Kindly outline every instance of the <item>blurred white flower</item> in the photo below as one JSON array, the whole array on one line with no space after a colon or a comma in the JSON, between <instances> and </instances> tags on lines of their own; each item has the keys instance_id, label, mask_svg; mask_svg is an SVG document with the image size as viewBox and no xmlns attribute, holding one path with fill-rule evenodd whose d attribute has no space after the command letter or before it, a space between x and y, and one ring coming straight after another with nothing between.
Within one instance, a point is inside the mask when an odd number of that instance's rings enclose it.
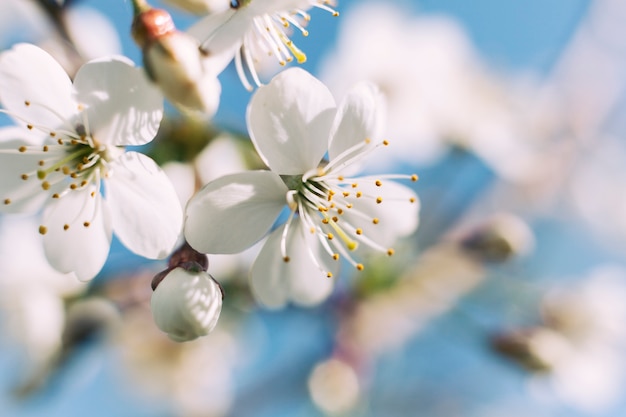
<instances>
[{"instance_id":1,"label":"blurred white flower","mask_svg":"<svg viewBox=\"0 0 626 417\"><path fill-rule=\"evenodd\" d=\"M336 16L337 12L328 6L329 1L309 0L236 0L231 2L231 7L224 11L210 14L189 29L189 33L201 41L204 50L224 67L234 58L238 74L245 88L252 91L253 87L246 74L246 69L256 86L262 85L257 73L258 62L268 55L274 56L279 64L284 66L295 58L298 63L306 62L306 56L289 37L288 30L292 27L301 32L303 36L308 36L308 32L304 27L310 19L307 10L316 7L330 12Z\"/></svg>"},{"instance_id":2,"label":"blurred white flower","mask_svg":"<svg viewBox=\"0 0 626 417\"><path fill-rule=\"evenodd\" d=\"M43 237L46 256L53 267L61 272L73 272L81 280L91 279L100 271L107 257L113 229L124 245L137 254L150 258L164 258L174 248L182 227L182 211L174 190L166 176L151 159L137 152L124 152L124 147L145 144L153 139L162 118L162 98L132 63L120 57L113 57L91 62L81 67L73 83L55 60L44 51L32 45L20 44L0 56L0 98L6 111L22 128L13 127L0 130L0 158L3 175L0 184L3 212L19 212L32 211L44 205L43 224L39 229ZM106 201L101 194L102 183L107 189Z\"/></svg>"},{"instance_id":3,"label":"blurred white flower","mask_svg":"<svg viewBox=\"0 0 626 417\"><path fill-rule=\"evenodd\" d=\"M316 406L329 415L344 415L355 407L359 399L360 393L360 384L355 370L347 363L337 358L331 358L317 364L311 373L308 380L308 388L312 399Z\"/></svg>"},{"instance_id":4,"label":"blurred white flower","mask_svg":"<svg viewBox=\"0 0 626 417\"><path fill-rule=\"evenodd\" d=\"M222 306L222 292L219 286L207 272L200 268L185 269L181 267L176 267L166 274L154 290L151 301L151 308L155 323L163 331L173 340L179 342L189 341L208 334L213 330L219 318Z\"/></svg>"},{"instance_id":5,"label":"blurred white flower","mask_svg":"<svg viewBox=\"0 0 626 417\"><path fill-rule=\"evenodd\" d=\"M218 72L207 55L200 50L200 46L197 40L191 36L176 29L169 13L164 10L151 8L147 8L138 12L134 18L132 30L134 39L142 49L144 66L147 74L161 89L168 100L183 110L202 113L209 117L213 116L218 108L221 90L221 86L217 78Z\"/></svg>"},{"instance_id":6,"label":"blurred white flower","mask_svg":"<svg viewBox=\"0 0 626 417\"><path fill-rule=\"evenodd\" d=\"M354 88L338 106L327 88L310 74L294 67L280 74L254 94L249 105L247 115L248 128L253 144L270 171L256 171L227 175L208 184L191 199L187 207L185 233L187 240L196 250L206 253L237 253L249 247L266 235L285 206L289 206L290 214L286 223L270 234L251 270L252 289L257 299L267 306L280 307L291 300L301 304L315 304L327 298L333 283L322 277L332 277L338 266L337 260L342 257L359 270L364 267L349 254L361 243L375 250L391 255L394 251L388 247L398 238L411 233L417 228L419 203L414 191L387 179L400 178L416 180L417 176L399 175L381 176L377 178L351 176L367 156L387 142L373 143L379 129L378 96L374 86L362 84ZM328 151L328 165L321 161Z\"/></svg>"},{"instance_id":7,"label":"blurred white flower","mask_svg":"<svg viewBox=\"0 0 626 417\"><path fill-rule=\"evenodd\" d=\"M369 2L356 6L345 13L336 49L322 65L320 78L327 83L332 92L341 95L354 80L367 80L379 85L388 105L388 128L384 134L394 141L395 146L386 159L377 158L378 168L391 166L398 162L413 164L428 164L436 161L453 145L464 147L477 154L500 175L515 180L531 175L539 177L542 164L535 159L539 156L537 133L529 128L540 130L553 115L551 96L534 88L516 88L525 94L511 93L511 88L495 80L485 69L463 30L455 21L443 16L411 17L400 7L388 2ZM525 99L517 104L518 96Z\"/></svg>"}]
</instances>

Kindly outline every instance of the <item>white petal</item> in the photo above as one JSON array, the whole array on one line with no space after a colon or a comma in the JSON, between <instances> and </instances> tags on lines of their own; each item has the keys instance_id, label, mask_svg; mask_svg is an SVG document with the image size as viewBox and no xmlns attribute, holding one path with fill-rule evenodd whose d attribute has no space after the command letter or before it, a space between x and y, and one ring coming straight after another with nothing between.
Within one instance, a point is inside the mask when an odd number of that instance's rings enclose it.
<instances>
[{"instance_id":1,"label":"white petal","mask_svg":"<svg viewBox=\"0 0 626 417\"><path fill-rule=\"evenodd\" d=\"M353 204L353 209L344 210L343 219L348 222L354 227L363 229L363 235L386 248L390 247L398 238L408 235L416 230L419 220L420 201L414 191L407 187L393 181L383 180L380 188L371 183L359 180L359 190L363 192L364 197L347 199ZM360 217L350 211L357 210L365 214L366 218ZM379 205L374 198L382 196L382 201ZM378 225L372 222L373 217L379 219Z\"/></svg>"},{"instance_id":2,"label":"white petal","mask_svg":"<svg viewBox=\"0 0 626 417\"><path fill-rule=\"evenodd\" d=\"M285 205L287 188L278 175L268 171L253 171L224 176L206 185L187 203L184 234L189 244L198 251L206 253L237 253L251 246L267 233Z\"/></svg>"},{"instance_id":3,"label":"white petal","mask_svg":"<svg viewBox=\"0 0 626 417\"><path fill-rule=\"evenodd\" d=\"M305 71L299 68L289 68L273 78L269 85L260 87L253 96L247 109L247 125L253 143L264 162L276 173L296 175L317 167L327 150L330 127L336 111L334 99L329 91L321 82Z\"/></svg>"},{"instance_id":4,"label":"white petal","mask_svg":"<svg viewBox=\"0 0 626 417\"><path fill-rule=\"evenodd\" d=\"M221 60L225 66L232 58L236 50L241 46L245 32L251 27L253 17L247 13L242 13L234 9L228 9L218 13L209 14L205 17L188 29L187 33L200 41L203 49L211 56L218 56L226 58ZM227 55L231 59L226 59Z\"/></svg>"},{"instance_id":5,"label":"white petal","mask_svg":"<svg viewBox=\"0 0 626 417\"><path fill-rule=\"evenodd\" d=\"M288 263L284 261L280 248L284 225L271 233L260 252L252 267L250 276L251 290L257 301L270 308L282 308L290 301L300 305L311 306L323 301L331 294L335 279L327 277L327 271L335 275L339 265L323 248L317 238L303 229L297 217L291 225L291 229L287 237L287 254L290 258Z\"/></svg>"},{"instance_id":6,"label":"white petal","mask_svg":"<svg viewBox=\"0 0 626 417\"><path fill-rule=\"evenodd\" d=\"M344 98L340 104L331 131L329 151L329 158L331 161L339 154L353 146L367 139L375 139L379 137L383 127L382 96L375 85L367 83L361 83L352 89Z\"/></svg>"},{"instance_id":7,"label":"white petal","mask_svg":"<svg viewBox=\"0 0 626 417\"><path fill-rule=\"evenodd\" d=\"M76 103L73 98L71 80L61 66L48 53L33 45L27 44L19 44L0 55L0 99L5 109L15 116L16 121L24 126L28 123L52 129L59 127L65 122L70 121L77 112ZM26 102L31 103L27 107Z\"/></svg>"},{"instance_id":8,"label":"white petal","mask_svg":"<svg viewBox=\"0 0 626 417\"><path fill-rule=\"evenodd\" d=\"M76 75L74 83L77 101L86 107L86 113L90 132L99 142L115 145L140 145L151 141L157 133L163 114L163 98L158 89L149 82L141 68L135 68L130 61L122 57L110 57L89 62L81 67Z\"/></svg>"},{"instance_id":9,"label":"white petal","mask_svg":"<svg viewBox=\"0 0 626 417\"><path fill-rule=\"evenodd\" d=\"M108 210L100 194L96 193L91 197L90 193L96 190L92 185L82 190L75 190L70 192L58 199L53 199L45 209L42 224L46 227L47 231L44 236L44 247L47 259L54 268L61 272L66 273L74 272L78 279L83 281L91 279L101 270L107 258L111 241L111 228ZM64 225L69 226L66 231ZM84 226L87 221L89 226Z\"/></svg>"},{"instance_id":10,"label":"white petal","mask_svg":"<svg viewBox=\"0 0 626 417\"><path fill-rule=\"evenodd\" d=\"M156 259L162 259L169 255L178 241L182 228L182 209L175 190L168 177L153 160L142 154L135 152L127 152L111 163L112 175L106 181L107 198L111 212L113 228L116 235L125 246L133 252L147 258Z\"/></svg>"}]
</instances>

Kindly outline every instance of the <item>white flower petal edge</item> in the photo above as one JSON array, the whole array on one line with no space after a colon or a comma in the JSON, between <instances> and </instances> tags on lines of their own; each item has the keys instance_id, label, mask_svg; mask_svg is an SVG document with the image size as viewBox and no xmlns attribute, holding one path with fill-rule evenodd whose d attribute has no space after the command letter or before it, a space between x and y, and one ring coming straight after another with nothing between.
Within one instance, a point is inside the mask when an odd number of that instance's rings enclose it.
<instances>
[{"instance_id":1,"label":"white flower petal edge","mask_svg":"<svg viewBox=\"0 0 626 417\"><path fill-rule=\"evenodd\" d=\"M237 253L251 246L265 235L275 221L285 204L285 196L288 190L278 175L270 171L253 171L228 175L209 183L198 192L187 204L184 233L187 240L192 247L200 252L218 254Z\"/></svg>"},{"instance_id":2,"label":"white flower petal edge","mask_svg":"<svg viewBox=\"0 0 626 417\"><path fill-rule=\"evenodd\" d=\"M340 103L331 131L329 149L329 159L333 160L343 152L356 145L366 139L380 138L384 123L384 98L375 85L368 83L361 83L351 89Z\"/></svg>"},{"instance_id":3,"label":"white flower petal edge","mask_svg":"<svg viewBox=\"0 0 626 417\"><path fill-rule=\"evenodd\" d=\"M43 217L43 224L40 228L40 232L44 235L44 248L46 256L51 265L57 270L64 273L74 273L79 280L84 281L91 279L101 270L107 258L111 242L112 230L109 213L105 203L100 194L95 192L96 187L89 187L68 194L62 198L52 200L46 207Z\"/></svg>"},{"instance_id":4,"label":"white flower petal edge","mask_svg":"<svg viewBox=\"0 0 626 417\"><path fill-rule=\"evenodd\" d=\"M90 131L97 133L96 141L116 146L141 145L149 142L156 136L163 114L163 98L158 89L150 83L140 68L136 68L131 61L123 57L109 57L89 62L81 67L75 77L74 86L78 103L86 108L85 113Z\"/></svg>"},{"instance_id":5,"label":"white flower petal edge","mask_svg":"<svg viewBox=\"0 0 626 417\"><path fill-rule=\"evenodd\" d=\"M113 227L116 235L125 246L135 253L147 258L156 259L163 259L171 253L177 243L181 233L183 220L182 211L175 189L162 169L151 158L136 152L127 152L112 162L111 167L113 174L106 181L106 196L110 207Z\"/></svg>"},{"instance_id":6,"label":"white flower petal edge","mask_svg":"<svg viewBox=\"0 0 626 417\"><path fill-rule=\"evenodd\" d=\"M281 247L285 225L272 232L265 243L253 265L250 274L251 289L255 299L268 308L282 308L289 302L304 306L312 306L318 304L327 298L332 291L334 281L326 275L328 270L336 273L340 264L327 254L321 244L308 230L304 230L300 221L296 218L290 226L294 228L293 233L288 233L287 242L289 262L285 262L281 254ZM322 267L316 262L323 262Z\"/></svg>"},{"instance_id":7,"label":"white flower petal edge","mask_svg":"<svg viewBox=\"0 0 626 417\"><path fill-rule=\"evenodd\" d=\"M64 70L48 53L33 45L27 44L17 44L9 51L0 54L0 99L5 109L9 111L15 121L25 127L28 122L56 129L64 120L69 120L76 112L76 105L74 100L71 80ZM37 106L25 107L25 97L32 101Z\"/></svg>"},{"instance_id":8,"label":"white flower petal edge","mask_svg":"<svg viewBox=\"0 0 626 417\"><path fill-rule=\"evenodd\" d=\"M322 138L327 138L336 110L334 98L326 86L307 72L299 68L293 68L276 76L269 85L260 87L250 101L247 113L247 124L251 139L262 159L277 174L296 175L317 167L327 149L328 143Z\"/></svg>"}]
</instances>

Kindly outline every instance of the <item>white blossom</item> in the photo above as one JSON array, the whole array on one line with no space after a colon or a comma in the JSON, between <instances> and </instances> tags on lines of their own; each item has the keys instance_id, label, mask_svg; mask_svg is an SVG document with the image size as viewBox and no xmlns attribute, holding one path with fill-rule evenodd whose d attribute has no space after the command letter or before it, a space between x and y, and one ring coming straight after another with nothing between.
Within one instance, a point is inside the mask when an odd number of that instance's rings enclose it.
<instances>
[{"instance_id":1,"label":"white blossom","mask_svg":"<svg viewBox=\"0 0 626 417\"><path fill-rule=\"evenodd\" d=\"M416 194L409 188L388 180L394 178L417 180L417 176L397 175L374 177L353 177L355 172L366 156L388 145L387 141L374 142L381 123L378 110L378 93L371 84L359 84L337 105L329 91L320 81L301 69L293 68L280 74L253 95L247 111L248 130L255 148L270 170L245 172L227 175L209 183L191 199L187 206L185 232L186 239L194 249L206 253L236 253L248 248L266 235L285 206L289 207L289 216L286 222L270 234L252 267L251 282L253 293L266 306L279 307L290 301L306 305L318 303L328 296L333 282L323 277L333 277L341 257L361 271L364 267L350 255L361 244L390 255L394 253L390 246L399 237L413 232L417 226L419 205ZM327 152L329 159L328 164L323 159Z\"/></svg>"},{"instance_id":2,"label":"white blossom","mask_svg":"<svg viewBox=\"0 0 626 417\"><path fill-rule=\"evenodd\" d=\"M202 47L223 68L234 58L238 74L244 86L251 91L253 87L246 74L246 69L256 86L262 85L257 73L258 64L266 56L273 56L282 67L294 59L299 63L306 62L306 54L298 48L289 36L289 29L294 28L304 36L309 36L305 27L311 16L306 12L313 7L328 11L337 17L337 12L329 6L330 1L316 0L240 0L231 2L231 8L210 14L189 29L189 33L201 41Z\"/></svg>"},{"instance_id":3,"label":"white blossom","mask_svg":"<svg viewBox=\"0 0 626 417\"><path fill-rule=\"evenodd\" d=\"M80 68L73 83L56 61L43 50L28 44L20 44L0 55L0 98L5 110L20 126L0 129L0 195L2 212L34 211L44 206L43 219L39 230L42 235L46 256L53 267L63 273L73 272L81 280L91 279L99 272L107 258L113 230L124 245L137 254L150 258L163 258L170 253L177 241L182 227L182 211L174 189L164 173L151 159L135 151L124 152L124 147L145 144L153 139L162 118L162 96L128 60L120 57L111 57L89 62Z\"/></svg>"}]
</instances>

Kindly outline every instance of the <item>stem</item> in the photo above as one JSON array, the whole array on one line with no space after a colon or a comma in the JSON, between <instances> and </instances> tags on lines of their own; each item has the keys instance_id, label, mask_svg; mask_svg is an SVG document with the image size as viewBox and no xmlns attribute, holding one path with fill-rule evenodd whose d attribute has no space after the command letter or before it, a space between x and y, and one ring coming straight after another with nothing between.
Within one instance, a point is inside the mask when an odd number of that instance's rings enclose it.
<instances>
[{"instance_id":1,"label":"stem","mask_svg":"<svg viewBox=\"0 0 626 417\"><path fill-rule=\"evenodd\" d=\"M132 3L134 16L136 16L151 9L151 7L147 2L146 0L132 0Z\"/></svg>"}]
</instances>

